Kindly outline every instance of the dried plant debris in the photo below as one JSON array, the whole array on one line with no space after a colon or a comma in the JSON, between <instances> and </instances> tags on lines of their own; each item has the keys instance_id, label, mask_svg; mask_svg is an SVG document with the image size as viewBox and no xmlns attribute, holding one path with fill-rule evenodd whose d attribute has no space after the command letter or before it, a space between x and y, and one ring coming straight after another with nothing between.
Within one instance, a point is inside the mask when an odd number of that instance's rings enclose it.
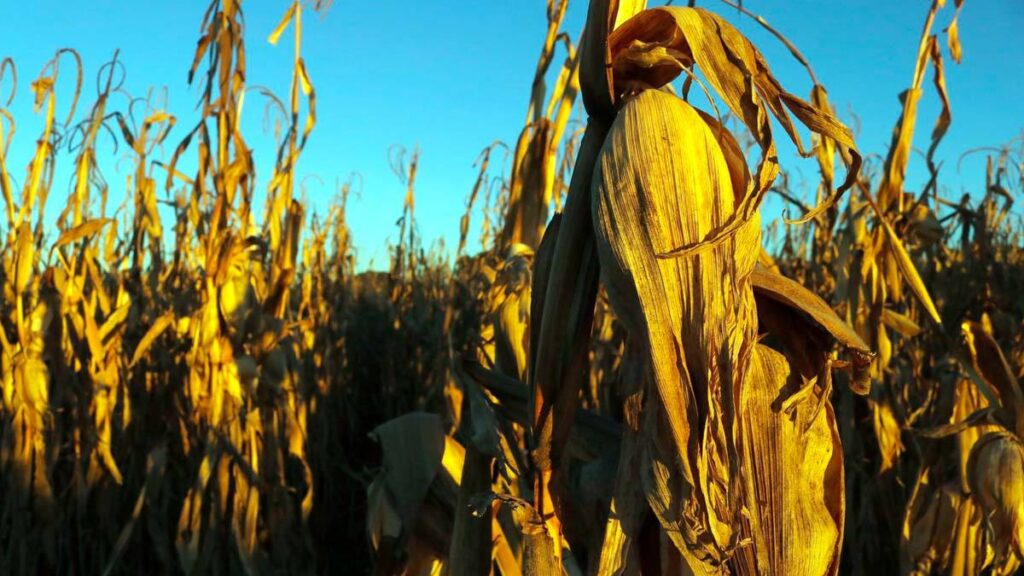
<instances>
[{"instance_id":1,"label":"dried plant debris","mask_svg":"<svg viewBox=\"0 0 1024 576\"><path fill-rule=\"evenodd\" d=\"M945 66L962 61L961 2L931 2L889 148L873 163L832 107L833 99L796 46L740 2L648 7L643 0L589 0L584 30L568 30L570 0L549 0L524 122L516 143L490 143L479 155L455 251L423 241L416 208L420 150L393 146L388 156L405 200L381 271L359 269L347 208L363 191L358 176L342 183L325 214L303 202L302 158L321 111L301 39L310 12L330 3L289 1L267 40L290 52L289 91L284 97L247 85L247 31L240 1L213 1L203 16L188 78L198 89L198 121L183 127L160 96L128 97L118 54L89 83L76 51L60 50L32 82L19 84L15 62L0 60L0 239L0 574L307 574L311 573L569 575L752 574L1014 575L1024 557L1024 249L1014 202L1024 189L1020 143L965 152L965 161L987 162L980 193L947 199L936 152L954 119ZM807 99L782 84L760 50L732 22L751 17L809 72ZM244 98L262 100L277 152L268 170L259 169L242 120ZM821 174L808 199L800 196L779 159L776 136L784 134ZM919 177L911 175L919 103L930 96L939 104ZM10 98L27 91L35 103L42 131L29 141L18 132ZM128 171L123 197L103 171L110 138ZM762 206L772 193L798 214L774 224L762 219ZM8 159L18 145L30 152L23 174Z\"/></svg>"}]
</instances>

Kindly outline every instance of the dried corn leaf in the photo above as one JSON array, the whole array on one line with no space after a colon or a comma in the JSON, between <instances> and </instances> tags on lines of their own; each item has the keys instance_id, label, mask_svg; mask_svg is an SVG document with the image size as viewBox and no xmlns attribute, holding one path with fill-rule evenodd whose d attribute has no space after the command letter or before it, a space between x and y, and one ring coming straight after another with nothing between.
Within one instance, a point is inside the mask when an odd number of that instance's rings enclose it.
<instances>
[{"instance_id":1,"label":"dried corn leaf","mask_svg":"<svg viewBox=\"0 0 1024 576\"><path fill-rule=\"evenodd\" d=\"M62 233L53 246L54 249L62 247L97 233L106 225L115 221L109 218L101 218L87 221Z\"/></svg>"},{"instance_id":2,"label":"dried corn leaf","mask_svg":"<svg viewBox=\"0 0 1024 576\"><path fill-rule=\"evenodd\" d=\"M927 499L912 499L908 506L908 513L904 528L902 548L903 556L903 573L928 574L947 566L958 535L958 524L969 520L961 514L968 504L957 483L942 486L936 491L929 490ZM919 501L924 508L918 517L912 516L915 506ZM928 479L926 475L918 481L917 488L927 485Z\"/></svg>"},{"instance_id":3,"label":"dried corn leaf","mask_svg":"<svg viewBox=\"0 0 1024 576\"><path fill-rule=\"evenodd\" d=\"M30 224L26 222L19 227L17 235L17 243L15 255L16 259L13 278L16 296L24 292L30 282L35 263L35 247Z\"/></svg>"},{"instance_id":4,"label":"dried corn leaf","mask_svg":"<svg viewBox=\"0 0 1024 576\"><path fill-rule=\"evenodd\" d=\"M871 355L871 350L848 324L840 319L828 304L818 296L800 284L780 274L757 266L750 275L751 284L756 294L768 297L804 314L816 325L827 332L843 346L864 355Z\"/></svg>"},{"instance_id":5,"label":"dried corn leaf","mask_svg":"<svg viewBox=\"0 0 1024 576\"><path fill-rule=\"evenodd\" d=\"M921 327L907 316L894 311L886 307L882 313L881 321L888 327L894 330L903 336L909 338L916 336L921 332Z\"/></svg>"},{"instance_id":6,"label":"dried corn leaf","mask_svg":"<svg viewBox=\"0 0 1024 576\"><path fill-rule=\"evenodd\" d=\"M137 346L129 363L129 368L134 367L145 355L148 350L159 336L169 327L175 323L175 317L173 312L168 312L156 319L144 335Z\"/></svg>"},{"instance_id":7,"label":"dried corn leaf","mask_svg":"<svg viewBox=\"0 0 1024 576\"><path fill-rule=\"evenodd\" d=\"M625 401L626 424L624 428L612 498L597 561L598 566L597 573L601 576L616 576L620 574L636 574L639 570L636 548L642 525L647 513L646 501L641 480L641 468L643 464L642 443L640 432L640 394L636 394Z\"/></svg>"},{"instance_id":8,"label":"dried corn leaf","mask_svg":"<svg viewBox=\"0 0 1024 576\"><path fill-rule=\"evenodd\" d=\"M429 488L445 456L446 444L443 426L439 416L426 413L411 413L381 424L371 434L382 446L385 487L404 526L412 526Z\"/></svg>"},{"instance_id":9,"label":"dried corn leaf","mask_svg":"<svg viewBox=\"0 0 1024 576\"><path fill-rule=\"evenodd\" d=\"M908 282L910 289L934 322L941 325L941 318L934 304L927 288L903 243L892 227L883 217L879 219L884 230L887 243L894 261L904 279ZM898 285L898 282L891 282L889 286Z\"/></svg>"},{"instance_id":10,"label":"dried corn leaf","mask_svg":"<svg viewBox=\"0 0 1024 576\"><path fill-rule=\"evenodd\" d=\"M998 344L989 332L988 333L980 323L965 321L961 326L970 356L972 364L989 388L996 391L1001 405L1009 413L1018 433L1024 432L1024 398L1017 378Z\"/></svg>"}]
</instances>

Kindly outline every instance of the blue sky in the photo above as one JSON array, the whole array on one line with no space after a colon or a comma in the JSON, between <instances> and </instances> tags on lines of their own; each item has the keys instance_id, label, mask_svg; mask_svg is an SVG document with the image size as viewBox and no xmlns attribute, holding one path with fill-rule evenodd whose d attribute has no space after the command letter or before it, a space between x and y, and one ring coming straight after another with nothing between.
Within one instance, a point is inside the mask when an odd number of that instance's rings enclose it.
<instances>
[{"instance_id":1,"label":"blue sky","mask_svg":"<svg viewBox=\"0 0 1024 576\"><path fill-rule=\"evenodd\" d=\"M335 183L358 171L362 182L362 197L351 200L349 216L362 267L386 265L386 241L398 234L394 224L402 209L405 189L388 167L388 149L395 144L423 150L417 184L417 217L423 238L444 238L450 247L457 243L458 223L477 172L472 165L482 148L496 139L513 144L521 128L544 29L545 0L379 0L359 2L337 0L325 17L308 13L304 25L304 54L318 97L318 122L299 166L300 174L319 176L307 181L309 201L321 214L335 195ZM91 103L96 70L118 49L127 70L126 89L139 96L152 86L169 88L169 111L180 119L168 142L171 149L194 121L197 92L185 83L206 2L197 0L95 1L38 0L24 4L3 0L9 6L0 22L1 56L12 56L19 68L19 90L12 110L20 124L8 162L19 183L39 130L32 121L29 83L58 48L76 48L85 62L85 101ZM805 53L844 119L859 118L859 143L864 152L884 153L900 109L897 96L910 82L923 19L931 2L906 0L883 2L808 0L745 0L746 8L762 15ZM945 161L943 182L958 196L966 188L978 189L985 165L981 156L968 160L957 174L957 156L969 148L1002 144L1024 132L1024 102L1018 90L1024 67L1024 4L1019 0L968 0L959 19L964 62L958 67L944 53L954 122L938 155ZM290 77L290 39L273 48L265 40L288 4L282 0L252 0L245 5L249 85L265 85L286 96ZM749 21L719 2L704 0L697 4L720 12L752 37L784 85L797 94L808 94L811 83L783 47ZM253 96L245 103L248 140L255 150L260 187L264 185L273 162L273 141L261 132L262 106ZM939 108L928 78L915 144L923 150ZM790 145L781 145L782 167L792 169L796 183L815 180L816 164L796 158ZM571 0L565 28L577 39L586 13L586 0ZM47 208L51 214L60 210L70 174L61 170ZM103 167L114 192L122 190L129 165ZM923 161L913 161L908 183L913 190L926 175ZM936 32L945 27L953 11L949 6L939 16ZM765 206L768 219L780 212L777 199Z\"/></svg>"}]
</instances>

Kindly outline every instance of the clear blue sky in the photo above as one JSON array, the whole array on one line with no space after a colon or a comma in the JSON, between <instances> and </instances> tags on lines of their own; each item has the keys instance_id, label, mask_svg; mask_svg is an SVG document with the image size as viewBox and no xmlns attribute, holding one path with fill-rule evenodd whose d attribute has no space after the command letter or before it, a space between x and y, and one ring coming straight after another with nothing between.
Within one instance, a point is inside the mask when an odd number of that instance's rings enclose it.
<instances>
[{"instance_id":1,"label":"clear blue sky","mask_svg":"<svg viewBox=\"0 0 1024 576\"><path fill-rule=\"evenodd\" d=\"M455 244L465 199L477 174L472 164L482 148L497 138L514 144L525 114L531 80L545 27L544 0L379 0L359 2L337 0L324 18L308 12L304 28L304 54L318 94L319 121L299 166L300 174L317 174L325 184L309 180L308 199L322 214L334 195L334 182L358 171L363 177L362 197L350 202L350 219L362 266L386 264L385 242L396 234L394 223L400 214L405 190L388 168L388 148L396 144L423 149L417 188L417 215L422 236ZM20 122L9 164L19 183L39 130L31 121L31 95L27 84L59 47L76 48L85 60L87 102L91 100L96 69L118 49L128 71L126 89L139 96L150 86L169 88L170 110L180 121L168 141L171 149L193 122L196 92L185 84L206 0L93 1L41 0L27 2L6 1L0 23L0 56L12 56L18 65L20 85L13 111ZM785 33L806 54L845 120L852 109L860 119L859 143L866 152L884 152L900 110L896 95L909 85L923 19L930 1L894 0L887 2L807 0L747 0L743 3ZM1019 91L1024 73L1024 4L1018 0L967 0L959 21L964 60L958 67L945 55L954 122L938 156L946 161L943 181L957 194L965 187L977 189L984 165L981 157L965 163L962 173L956 174L956 156L971 147L1001 144L1023 133L1024 103ZM280 95L287 94L290 71L290 41L272 48L265 40L288 4L283 0L252 0L245 5L249 85L267 85ZM702 0L698 4L720 12L752 36L785 86L799 94L808 94L810 81L779 44L718 1ZM245 104L250 143L255 149L261 188L272 167L272 142L259 131L263 107L254 96ZM920 112L917 146L924 150L938 107L929 79ZM797 161L790 146L781 146L782 164L812 182L817 174L813 161ZM577 39L585 16L587 0L571 0L565 27ZM61 209L69 175L61 170L47 209L52 214ZM105 174L115 192L123 189L127 164L118 173L111 164ZM919 186L926 169L917 159L911 166L910 188ZM946 7L935 30L944 28L953 12ZM766 207L769 218L779 212L777 200Z\"/></svg>"}]
</instances>

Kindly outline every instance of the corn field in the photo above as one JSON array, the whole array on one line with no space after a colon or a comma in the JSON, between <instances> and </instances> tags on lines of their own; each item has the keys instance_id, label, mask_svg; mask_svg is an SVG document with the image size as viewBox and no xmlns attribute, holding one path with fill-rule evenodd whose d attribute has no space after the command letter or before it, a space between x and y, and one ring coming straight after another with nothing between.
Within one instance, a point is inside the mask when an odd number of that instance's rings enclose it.
<instances>
[{"instance_id":1,"label":"corn field","mask_svg":"<svg viewBox=\"0 0 1024 576\"><path fill-rule=\"evenodd\" d=\"M953 119L943 67L962 58L956 23L964 0L922 2L923 33L887 151L863 151L799 49L766 22L733 0L647 7L645 0L590 0L583 31L564 27L569 0L548 0L544 39L519 140L482 149L453 252L427 244L418 232L415 204L419 150L392 149L392 167L408 192L385 270L358 269L346 208L353 184L342 185L327 214L312 214L299 198L301 157L317 120L317 97L302 53L302 24L313 13L342 18L346 3L279 2L283 16L268 41L294 53L287 96L266 95L279 115L274 165L258 167L267 189L257 194L256 164L241 125L248 33L240 0L214 0L202 17L188 83L198 88L200 120L184 127L152 97L121 106L117 56L99 70L94 97L77 51L62 49L30 83L10 58L0 73L0 189L3 193L0 322L0 574L689 575L1007 575L1019 573L1024 549L1024 223L1013 202L1024 193L1024 142L964 153L986 157L985 180L958 199L939 193L944 172L934 155ZM735 21L754 18L805 68L814 86L807 96L789 92ZM929 178L919 191L905 186L921 98L940 101L925 157ZM812 199L793 192L775 137L791 141L818 175ZM129 153L127 187L110 189L98 145L111 137ZM7 98L27 91L44 126L34 141L19 132ZM784 221L761 219L762 205L773 195L788 206ZM16 147L34 150L25 171L6 160ZM478 232L484 249L473 253L470 232Z\"/></svg>"}]
</instances>

